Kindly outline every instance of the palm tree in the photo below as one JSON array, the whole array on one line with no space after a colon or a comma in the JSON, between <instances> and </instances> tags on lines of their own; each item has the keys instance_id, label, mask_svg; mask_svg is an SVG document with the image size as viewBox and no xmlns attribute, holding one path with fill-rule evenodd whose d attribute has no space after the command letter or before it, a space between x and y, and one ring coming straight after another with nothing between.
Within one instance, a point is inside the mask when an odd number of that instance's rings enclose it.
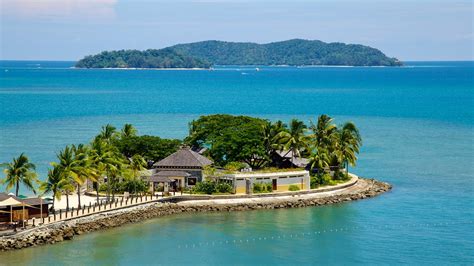
<instances>
[{"instance_id":1,"label":"palm tree","mask_svg":"<svg viewBox=\"0 0 474 266\"><path fill-rule=\"evenodd\" d=\"M278 121L274 123L268 122L266 123L262 126L263 138L264 145L267 155L271 155L274 151L280 149L282 146L280 139L281 139L281 132L287 131L286 124L279 120L280 121Z\"/></svg>"},{"instance_id":2,"label":"palm tree","mask_svg":"<svg viewBox=\"0 0 474 266\"><path fill-rule=\"evenodd\" d=\"M73 180L66 178L64 178L64 176L61 172L61 174L63 177L60 188L60 193L66 195L66 209L68 212L69 208L69 194L71 194L74 192L75 188L75 186L70 182ZM63 169L59 170L62 171L62 170Z\"/></svg>"},{"instance_id":3,"label":"palm tree","mask_svg":"<svg viewBox=\"0 0 474 266\"><path fill-rule=\"evenodd\" d=\"M314 132L310 136L313 141L315 146L320 147L327 149L331 147L333 143L334 132L335 133L337 129L336 124L333 124L333 119L328 116L324 114L318 117L318 121L316 125L311 122L310 129Z\"/></svg>"},{"instance_id":4,"label":"palm tree","mask_svg":"<svg viewBox=\"0 0 474 266\"><path fill-rule=\"evenodd\" d=\"M4 163L0 165L0 167L4 167L5 179L1 182L7 185L5 189L9 190L14 187L16 187L15 195L18 196L19 194L19 187L21 183L27 188L31 190L36 194L35 185L38 181L37 179L37 175L35 171L36 168L34 164L30 162L27 156L22 152L18 158L13 158L13 161L10 163Z\"/></svg>"},{"instance_id":5,"label":"palm tree","mask_svg":"<svg viewBox=\"0 0 474 266\"><path fill-rule=\"evenodd\" d=\"M122 129L121 132L121 138L125 138L129 137L136 136L137 132L137 129L131 124L125 124Z\"/></svg>"},{"instance_id":6,"label":"palm tree","mask_svg":"<svg viewBox=\"0 0 474 266\"><path fill-rule=\"evenodd\" d=\"M312 152L310 156L310 165L311 171L312 173L313 169L317 169L318 170L318 174L321 174L321 169L323 173L329 166L329 157L327 151L323 149L319 149Z\"/></svg>"},{"instance_id":7,"label":"palm tree","mask_svg":"<svg viewBox=\"0 0 474 266\"><path fill-rule=\"evenodd\" d=\"M130 159L129 168L132 172L133 173L133 177L139 177L141 171L146 170L147 161L140 155L138 154L134 154Z\"/></svg>"},{"instance_id":8,"label":"palm tree","mask_svg":"<svg viewBox=\"0 0 474 266\"><path fill-rule=\"evenodd\" d=\"M87 154L83 153L84 149L82 144L79 148L74 145L70 146L66 146L64 150L60 151L57 157L60 163L52 163L53 167L59 167L64 179L70 179L70 184L74 183L77 190L78 200L78 208L80 208L80 189L86 180L87 172Z\"/></svg>"},{"instance_id":9,"label":"palm tree","mask_svg":"<svg viewBox=\"0 0 474 266\"><path fill-rule=\"evenodd\" d=\"M75 180L77 188L78 204L78 208L81 209L80 189L88 180L92 182L96 182L96 173L92 167L92 163L90 157L90 149L87 145L79 144L76 148L73 144L75 167L71 170L75 172L76 176Z\"/></svg>"},{"instance_id":10,"label":"palm tree","mask_svg":"<svg viewBox=\"0 0 474 266\"><path fill-rule=\"evenodd\" d=\"M117 151L116 147L111 145L105 140L97 136L92 143L91 158L91 162L94 167L96 175L102 177L107 176L107 186L108 190L107 197L109 200L110 193L115 180L116 175L119 175L122 164L122 155ZM99 181L98 179L95 185L96 190L97 200L99 200Z\"/></svg>"},{"instance_id":11,"label":"palm tree","mask_svg":"<svg viewBox=\"0 0 474 266\"><path fill-rule=\"evenodd\" d=\"M62 192L71 188L71 183L70 185L69 180L65 179L62 173L62 169L57 166L48 170L48 176L46 181L42 182L40 188L43 195L51 192L53 200L52 205L52 209L54 210L55 203L55 199L60 200L62 195Z\"/></svg>"},{"instance_id":12,"label":"palm tree","mask_svg":"<svg viewBox=\"0 0 474 266\"><path fill-rule=\"evenodd\" d=\"M113 142L112 141L116 139L117 137L116 127L113 126L109 124L108 124L104 126L103 125L101 131L97 137L109 143L109 144Z\"/></svg>"},{"instance_id":13,"label":"palm tree","mask_svg":"<svg viewBox=\"0 0 474 266\"><path fill-rule=\"evenodd\" d=\"M292 163L294 157L301 157L301 152L308 149L307 141L307 137L305 134L307 127L304 122L296 119L292 119L290 123L289 131L283 131L278 134L279 139L280 137L280 142L283 146L284 149L288 151L285 155L285 157L288 153L292 152Z\"/></svg>"},{"instance_id":14,"label":"palm tree","mask_svg":"<svg viewBox=\"0 0 474 266\"><path fill-rule=\"evenodd\" d=\"M360 151L360 147L362 144L362 140L359 131L355 125L355 124L351 122L346 122L343 126L338 133L338 148L341 158L346 169L346 178L348 174L348 169L349 165L355 166L357 159L357 155Z\"/></svg>"}]
</instances>

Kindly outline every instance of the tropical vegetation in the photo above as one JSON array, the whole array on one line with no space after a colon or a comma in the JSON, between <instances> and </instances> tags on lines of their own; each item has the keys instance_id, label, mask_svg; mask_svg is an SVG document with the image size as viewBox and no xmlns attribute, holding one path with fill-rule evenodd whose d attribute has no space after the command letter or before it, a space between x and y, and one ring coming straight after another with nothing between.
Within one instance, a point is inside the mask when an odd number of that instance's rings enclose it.
<instances>
[{"instance_id":1,"label":"tropical vegetation","mask_svg":"<svg viewBox=\"0 0 474 266\"><path fill-rule=\"evenodd\" d=\"M317 40L293 39L289 40L269 43L265 44L216 41L206 41L184 44L180 44L170 47L177 52L205 60L215 65L287 65L300 66L323 65L373 66L398 66L403 64L395 58L389 58L379 50L371 47L357 44L331 43L327 43Z\"/></svg>"},{"instance_id":2,"label":"tropical vegetation","mask_svg":"<svg viewBox=\"0 0 474 266\"><path fill-rule=\"evenodd\" d=\"M35 186L38 181L36 171L35 173L36 166L30 162L28 157L22 153L17 158L13 158L12 162L8 163L4 163L0 164L0 167L3 167L4 169L5 178L0 182L6 185L6 189L9 190L15 186L15 195L19 197L19 190L20 184L24 185L28 189L32 191L36 194L36 190Z\"/></svg>"},{"instance_id":3,"label":"tropical vegetation","mask_svg":"<svg viewBox=\"0 0 474 266\"><path fill-rule=\"evenodd\" d=\"M183 54L169 48L163 49L151 49L143 51L133 50L105 51L99 54L87 56L77 62L75 66L78 68L208 68L212 65L204 60L191 56Z\"/></svg>"},{"instance_id":4,"label":"tropical vegetation","mask_svg":"<svg viewBox=\"0 0 474 266\"><path fill-rule=\"evenodd\" d=\"M283 65L302 66L325 65L370 66L399 66L403 64L397 59L388 57L378 49L358 44L328 43L317 40L292 39L284 41L274 42L265 44L217 41L213 40L176 45L161 49L149 49L144 51L132 50L107 51L94 55L87 56L75 63L77 68L209 68L213 65Z\"/></svg>"},{"instance_id":5,"label":"tropical vegetation","mask_svg":"<svg viewBox=\"0 0 474 266\"><path fill-rule=\"evenodd\" d=\"M200 117L189 124L189 135L182 141L174 139L164 139L154 136L140 136L137 131L131 124L127 124L120 130L111 125L105 125L89 144L69 145L57 153L57 162L52 162L46 180L39 185L42 194L51 194L54 201L66 197L67 209L69 209L69 196L76 192L78 199L78 208L81 208L81 196L84 190L94 190L98 201L100 192L105 192L108 200L114 200L116 193L128 192L138 194L148 192L148 185L141 177L147 175L152 163L162 159L179 149L183 143L195 149L205 150L204 155L213 159L215 166L205 166L204 173L208 180L195 184L192 193L214 194L219 193L233 193L233 186L218 179L223 173L240 171L245 168L251 168L258 171L273 171L281 166L276 163L275 154L291 155L291 162L297 158L307 158L309 162L305 169L310 170L312 189L321 185L332 185L347 179L350 166L355 166L362 142L362 138L356 125L349 121L338 127L330 116L320 115L315 123L311 121L308 125L302 121L294 119L287 124L281 121L271 121L255 117L218 114ZM26 155L22 154L11 162L2 164L6 177L0 182L6 185L7 190L14 188L18 196L20 184L36 193L37 175L35 171L35 165L31 163ZM253 184L253 192L258 193L273 191L271 184ZM293 164L290 169L295 170L297 166Z\"/></svg>"}]
</instances>

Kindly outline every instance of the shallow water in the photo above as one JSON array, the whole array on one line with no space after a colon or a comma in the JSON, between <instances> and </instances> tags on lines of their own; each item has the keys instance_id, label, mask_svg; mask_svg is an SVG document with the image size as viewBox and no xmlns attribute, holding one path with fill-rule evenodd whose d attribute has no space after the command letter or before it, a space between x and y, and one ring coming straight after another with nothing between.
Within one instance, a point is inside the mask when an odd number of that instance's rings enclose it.
<instances>
[{"instance_id":1,"label":"shallow water","mask_svg":"<svg viewBox=\"0 0 474 266\"><path fill-rule=\"evenodd\" d=\"M377 198L325 207L284 210L181 215L156 219L137 224L81 236L73 241L50 246L22 250L0 255L0 264L146 264L317 264L401 264L472 264L474 260L474 167L473 62L418 62L402 68L263 68L259 73L248 67L228 67L210 71L139 71L66 69L68 62L51 64L40 62L40 69L29 66L24 62L3 62L0 73L0 102L1 108L0 161L7 161L24 150L37 165L42 178L58 150L67 144L88 141L104 123L112 123L118 126L128 122L135 124L141 133L180 138L187 134L187 122L202 114L217 113L249 114L271 119L289 119L296 117L307 121L324 112L334 116L339 124L350 119L359 126L364 138L364 144L358 165L353 171L362 176L376 178L394 184L394 190Z\"/></svg>"}]
</instances>

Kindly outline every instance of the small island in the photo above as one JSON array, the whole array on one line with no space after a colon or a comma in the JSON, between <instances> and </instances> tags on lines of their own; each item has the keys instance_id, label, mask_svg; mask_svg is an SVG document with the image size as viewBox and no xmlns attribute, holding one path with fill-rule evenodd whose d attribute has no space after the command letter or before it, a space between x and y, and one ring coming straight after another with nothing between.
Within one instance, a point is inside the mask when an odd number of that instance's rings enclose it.
<instances>
[{"instance_id":1,"label":"small island","mask_svg":"<svg viewBox=\"0 0 474 266\"><path fill-rule=\"evenodd\" d=\"M338 127L328 115L322 115L308 124L295 118L288 123L246 116L217 114L202 116L189 123L189 135L183 140L161 138L157 136L138 135L136 129L130 124L125 124L120 132L109 123L88 143L67 146L57 153L57 161L53 162L43 182L38 180L34 165L24 153L3 165L5 176L0 182L6 185L7 190L14 189L15 193L0 193L0 251L17 249L71 239L76 235L151 218L185 212L236 211L306 207L340 203L373 197L392 189L389 184L371 179L362 178L349 172L349 166L355 166L362 141L359 131L354 123L348 121ZM21 184L40 197L27 197L19 194Z\"/></svg>"},{"instance_id":2,"label":"small island","mask_svg":"<svg viewBox=\"0 0 474 266\"><path fill-rule=\"evenodd\" d=\"M229 42L212 40L185 44L180 44L161 49L151 49L143 51L133 50L105 51L99 54L87 56L76 63L76 68L167 68L176 69L180 68L189 69L195 68L202 69L207 69L217 65L256 65L279 66L283 65L290 66L401 66L402 62L395 58L388 57L378 49L358 44L328 43L317 40L294 39L290 40L264 44L236 42Z\"/></svg>"}]
</instances>

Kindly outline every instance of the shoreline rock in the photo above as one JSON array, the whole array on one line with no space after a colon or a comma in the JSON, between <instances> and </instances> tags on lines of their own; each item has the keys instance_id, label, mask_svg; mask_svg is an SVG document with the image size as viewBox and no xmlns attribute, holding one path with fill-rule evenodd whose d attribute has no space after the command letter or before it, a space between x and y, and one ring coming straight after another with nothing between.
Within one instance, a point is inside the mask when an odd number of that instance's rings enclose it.
<instances>
[{"instance_id":1,"label":"shoreline rock","mask_svg":"<svg viewBox=\"0 0 474 266\"><path fill-rule=\"evenodd\" d=\"M373 197L388 191L393 187L390 184L372 179L362 179L361 177L360 181L365 182L364 186L357 189L323 197L304 198L298 197L292 197L268 201L260 201L241 203L215 203L206 201L194 202L190 204L168 203L150 203L138 206L131 209L124 209L111 211L90 216L43 226L35 228L10 236L0 237L0 251L7 251L48 244L52 244L67 240L71 240L77 235L81 235L85 233L116 227L127 224L140 222L148 219L181 213L195 212L236 211L242 211L270 209L296 208L327 205L351 201Z\"/></svg>"}]
</instances>

